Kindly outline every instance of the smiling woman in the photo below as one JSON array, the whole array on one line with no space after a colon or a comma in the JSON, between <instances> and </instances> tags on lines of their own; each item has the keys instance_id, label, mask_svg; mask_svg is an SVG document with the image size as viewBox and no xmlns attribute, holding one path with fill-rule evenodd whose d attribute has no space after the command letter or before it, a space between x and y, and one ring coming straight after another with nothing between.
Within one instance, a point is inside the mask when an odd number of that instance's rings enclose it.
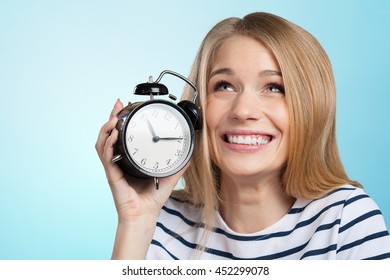
<instances>
[{"instance_id":1,"label":"smiling woman","mask_svg":"<svg viewBox=\"0 0 390 280\"><path fill-rule=\"evenodd\" d=\"M208 123L212 160L220 169L224 175L223 179L229 177L237 179L241 177L245 180L253 176L259 177L255 184L263 185L262 177L269 178L271 173L278 177L286 161L287 155L288 132L289 127L287 106L283 90L283 83L278 64L273 56L264 45L253 39L242 36L236 36L227 40L220 49L212 65L212 73L208 82L209 86L207 101L206 119ZM235 182L236 185L246 185L244 182ZM236 142L234 143L228 142L229 138ZM258 141L262 145L257 145Z\"/></svg>"},{"instance_id":2,"label":"smiling woman","mask_svg":"<svg viewBox=\"0 0 390 280\"><path fill-rule=\"evenodd\" d=\"M110 160L113 156L112 147L119 137L115 127L118 119L114 117L102 127L96 146L113 193L119 219L113 258L140 259L188 259L192 258L213 259L381 259L390 258L390 238L381 213L374 201L365 193L358 182L349 179L340 160L335 138L335 87L331 65L326 53L314 37L298 26L280 17L266 13L254 13L241 18L228 18L215 25L202 42L189 78L199 87L200 97L196 102L203 110L204 128L197 136L194 157L184 171L160 180L160 190L156 191L151 180L141 180L126 175ZM183 174L185 182L184 190L171 192L174 186ZM117 101L111 114L115 116L124 106ZM182 98L192 98L192 90L187 87Z\"/></svg>"}]
</instances>

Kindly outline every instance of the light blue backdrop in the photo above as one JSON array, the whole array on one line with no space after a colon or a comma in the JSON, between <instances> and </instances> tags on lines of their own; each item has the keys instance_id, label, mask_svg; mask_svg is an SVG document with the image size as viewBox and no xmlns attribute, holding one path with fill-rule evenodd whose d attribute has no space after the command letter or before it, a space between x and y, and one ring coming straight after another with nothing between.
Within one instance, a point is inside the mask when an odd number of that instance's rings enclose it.
<instances>
[{"instance_id":1,"label":"light blue backdrop","mask_svg":"<svg viewBox=\"0 0 390 280\"><path fill-rule=\"evenodd\" d=\"M241 17L250 12L265 11L276 13L304 27L319 39L328 53L333 63L338 89L338 141L343 161L350 177L363 183L368 193L378 202L390 226L390 193L387 178L389 170L389 121L390 13L390 2L386 0L378 1L310 1L221 1L200 0L144 1L45 1L0 0L0 255L0 259L110 259L116 227L116 214L105 175L94 149L97 134L118 97L124 101L135 100L130 94L137 83L146 82L149 75L157 76L161 70L170 69L187 75L198 47L204 35L219 20L232 16ZM173 79L166 83L178 93L184 84Z\"/></svg>"}]
</instances>

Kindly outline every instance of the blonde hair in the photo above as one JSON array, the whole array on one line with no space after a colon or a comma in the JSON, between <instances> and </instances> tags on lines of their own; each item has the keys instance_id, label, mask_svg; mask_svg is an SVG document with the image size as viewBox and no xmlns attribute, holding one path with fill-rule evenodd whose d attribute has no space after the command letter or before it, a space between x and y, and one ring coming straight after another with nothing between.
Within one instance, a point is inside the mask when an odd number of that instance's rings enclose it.
<instances>
[{"instance_id":1,"label":"blonde hair","mask_svg":"<svg viewBox=\"0 0 390 280\"><path fill-rule=\"evenodd\" d=\"M285 90L285 96L288 108L290 124L290 139L287 163L282 173L282 183L286 194L296 198L309 199L314 199L325 195L337 187L344 184L350 184L361 187L359 183L348 179L340 159L336 142L335 116L336 112L336 95L335 84L331 64L327 55L317 40L309 33L300 27L280 17L266 13L252 13L242 19L236 18L229 18L220 22L211 29L204 39L199 49L189 77L198 86L200 97L197 104L203 108L204 127L197 137L197 142L191 165L184 175L185 187L181 192L185 199L196 205L204 206L204 222L211 228L215 212L219 207L218 191L219 187L219 170L213 163L210 157L208 141L207 120L204 113L207 107L206 99L208 78L210 74L210 68L221 45L229 38L233 36L248 36L257 40L267 46L273 53L281 69ZM192 92L188 88L184 93L183 98L188 99L192 96Z\"/></svg>"}]
</instances>

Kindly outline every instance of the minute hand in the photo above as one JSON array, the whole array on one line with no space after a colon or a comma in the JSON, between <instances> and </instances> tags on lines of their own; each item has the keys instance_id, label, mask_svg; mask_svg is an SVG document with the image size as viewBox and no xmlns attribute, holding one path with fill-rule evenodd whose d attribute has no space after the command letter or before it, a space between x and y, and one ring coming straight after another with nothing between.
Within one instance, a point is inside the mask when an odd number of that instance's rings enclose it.
<instances>
[{"instance_id":1,"label":"minute hand","mask_svg":"<svg viewBox=\"0 0 390 280\"><path fill-rule=\"evenodd\" d=\"M150 131L152 134L154 140L155 137L159 137L157 136L156 135L156 134L149 120L150 119L147 119L147 123Z\"/></svg>"},{"instance_id":2,"label":"minute hand","mask_svg":"<svg viewBox=\"0 0 390 280\"><path fill-rule=\"evenodd\" d=\"M156 142L160 141L161 140L181 140L184 138L182 137L163 137L155 136L154 138L153 136L153 141Z\"/></svg>"}]
</instances>

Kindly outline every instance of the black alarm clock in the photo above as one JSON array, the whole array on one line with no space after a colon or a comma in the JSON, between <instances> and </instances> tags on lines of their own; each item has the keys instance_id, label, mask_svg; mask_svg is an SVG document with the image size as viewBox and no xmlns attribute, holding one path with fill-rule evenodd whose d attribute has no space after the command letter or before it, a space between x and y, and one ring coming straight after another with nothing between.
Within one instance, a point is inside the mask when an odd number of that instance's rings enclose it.
<instances>
[{"instance_id":1,"label":"black alarm clock","mask_svg":"<svg viewBox=\"0 0 390 280\"><path fill-rule=\"evenodd\" d=\"M134 95L146 95L150 96L150 100L142 102L131 103L120 111L118 115L118 122L116 127L119 132L118 140L114 148L114 156L111 162L116 162L126 174L140 178L153 178L157 189L158 189L158 179L170 176L178 172L185 167L191 158L193 153L196 139L195 132L202 129L202 118L200 110L195 104L198 93L196 86L185 77L175 72L168 70L164 70L154 83L151 76L149 82L137 85L134 91ZM176 100L175 96L169 93L168 88L159 82L165 74L171 74L183 80L193 88L194 94L192 101L186 100L181 101L177 104L171 101L162 99L155 99L155 96L164 95L169 95L171 99Z\"/></svg>"}]
</instances>

